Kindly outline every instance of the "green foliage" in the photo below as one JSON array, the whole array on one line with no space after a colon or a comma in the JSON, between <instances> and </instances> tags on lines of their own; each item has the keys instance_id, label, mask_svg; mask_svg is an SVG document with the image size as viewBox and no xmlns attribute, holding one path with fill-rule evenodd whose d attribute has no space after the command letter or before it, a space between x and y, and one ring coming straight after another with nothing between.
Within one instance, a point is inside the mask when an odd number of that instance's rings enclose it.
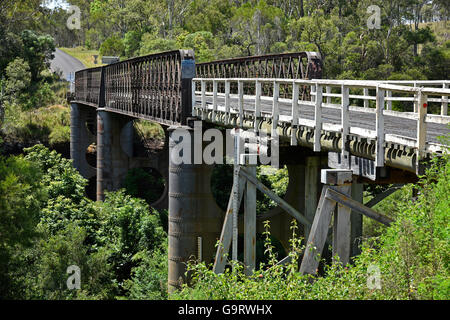
<instances>
[{"instance_id":1,"label":"green foliage","mask_svg":"<svg viewBox=\"0 0 450 320\"><path fill-rule=\"evenodd\" d=\"M142 35L140 32L136 31L130 31L126 33L124 37L123 42L125 49L125 56L130 57L132 57L139 51Z\"/></svg>"},{"instance_id":2,"label":"green foliage","mask_svg":"<svg viewBox=\"0 0 450 320\"><path fill-rule=\"evenodd\" d=\"M54 41L52 37L48 35L38 35L30 30L24 30L21 35L21 39L23 44L23 51L22 56L28 63L30 67L31 73L31 78L33 82L39 80L42 71L49 67L50 60L54 57L53 53L55 50L55 46Z\"/></svg>"},{"instance_id":3,"label":"green foliage","mask_svg":"<svg viewBox=\"0 0 450 320\"><path fill-rule=\"evenodd\" d=\"M103 56L123 56L125 53L125 46L122 39L118 36L116 35L112 35L103 42L99 49L100 54Z\"/></svg>"},{"instance_id":4,"label":"green foliage","mask_svg":"<svg viewBox=\"0 0 450 320\"><path fill-rule=\"evenodd\" d=\"M286 193L289 180L289 176L287 168L285 167L281 169L277 170L268 166L259 166L257 169L257 177L261 182L267 186L279 196L283 198ZM257 214L261 214L273 208L277 207L277 204L266 195L258 191L257 192Z\"/></svg>"},{"instance_id":5,"label":"green foliage","mask_svg":"<svg viewBox=\"0 0 450 320\"><path fill-rule=\"evenodd\" d=\"M26 257L22 263L32 263L32 269L30 274L22 275L26 298L39 299L111 299L115 284L111 281L112 275L111 267L107 262L109 251L105 248L100 248L93 252L85 242L87 232L75 223L70 221L66 223L65 228L55 233L47 232L45 223L41 223L40 228L42 239L38 240L31 250L30 256ZM69 290L66 285L68 277L67 268L72 265L79 266L81 273L81 290ZM17 275L20 280L20 270Z\"/></svg>"},{"instance_id":6,"label":"green foliage","mask_svg":"<svg viewBox=\"0 0 450 320\"><path fill-rule=\"evenodd\" d=\"M16 280L10 276L14 268L12 257L19 248L25 248L31 245L32 240L36 233L35 228L39 220L39 213L42 203L47 198L40 181L41 174L36 166L20 157L14 157L6 158L0 157L0 232L1 236L0 245L0 288L0 298L11 298L15 287Z\"/></svg>"},{"instance_id":7,"label":"green foliage","mask_svg":"<svg viewBox=\"0 0 450 320\"><path fill-rule=\"evenodd\" d=\"M20 103L26 102L27 97L26 92L31 82L31 77L30 66L27 62L20 58L16 58L16 59L9 63L6 69L6 76L7 80L5 86L5 94L10 101L12 102L16 101Z\"/></svg>"},{"instance_id":8,"label":"green foliage","mask_svg":"<svg viewBox=\"0 0 450 320\"><path fill-rule=\"evenodd\" d=\"M140 264L132 269L131 273L132 273L131 279L125 281L124 287L129 291L129 298L135 300L160 300L167 299L168 260L167 257L167 243L161 249L157 249L151 255L145 255L139 254L135 256L135 260L141 260Z\"/></svg>"},{"instance_id":9,"label":"green foliage","mask_svg":"<svg viewBox=\"0 0 450 320\"><path fill-rule=\"evenodd\" d=\"M176 49L176 42L175 40L160 38L155 37L153 34L149 33L145 33L142 37L142 41L140 47L140 52L139 50L140 55L142 55L160 52L168 51Z\"/></svg>"},{"instance_id":10,"label":"green foliage","mask_svg":"<svg viewBox=\"0 0 450 320\"><path fill-rule=\"evenodd\" d=\"M36 145L32 147L24 149L26 153L25 159L35 163L41 171L46 173L45 174L42 179L42 183L46 186L50 199L55 199L62 196L78 203L84 198L84 188L88 181L82 177L72 165L72 161L64 158L55 151L51 151L42 145Z\"/></svg>"},{"instance_id":11,"label":"green foliage","mask_svg":"<svg viewBox=\"0 0 450 320\"><path fill-rule=\"evenodd\" d=\"M224 273L217 275L204 264L191 263L187 270L193 274L191 287L184 286L182 290L171 295L170 299L279 299L283 300L292 299L298 300L311 299L450 299L449 257L450 249L449 245L450 227L448 220L450 201L448 195L450 191L449 177L450 173L449 155L444 155L442 159L436 160L419 185L419 195L416 201L411 201L409 192L404 192L392 209L396 218L395 222L381 234L364 242L362 246L362 254L354 259L353 264L344 266L337 259L330 265L325 267L324 276L301 275L298 271L298 261L304 250L300 240L296 235L296 224L292 224L291 257L293 261L285 266L276 265L278 258L274 253L267 222L265 234L266 238L265 244L266 252L270 257L269 262L249 277L245 275L242 265L232 261L232 269L226 269ZM374 274L371 268L377 268L380 272L380 287L371 286Z\"/></svg>"},{"instance_id":12,"label":"green foliage","mask_svg":"<svg viewBox=\"0 0 450 320\"><path fill-rule=\"evenodd\" d=\"M212 32L202 31L197 31L199 32L192 33L186 36L184 42L184 47L189 48L194 50L195 54L196 61L200 62L204 62L213 60L214 58L213 50L214 46L214 38Z\"/></svg>"},{"instance_id":13,"label":"green foliage","mask_svg":"<svg viewBox=\"0 0 450 320\"><path fill-rule=\"evenodd\" d=\"M158 213L154 210L150 212L149 208L145 201L140 199L132 198L121 191L114 193L107 193L105 201L99 205L100 220L102 225L99 234L99 239L101 244L110 248L110 255L108 260L112 267L115 275L115 279L120 289L119 294L126 294L125 289L129 287L129 283L125 286L125 280L129 279L133 268L138 266L139 258L142 257L156 249L160 249L166 236L161 226Z\"/></svg>"},{"instance_id":14,"label":"green foliage","mask_svg":"<svg viewBox=\"0 0 450 320\"><path fill-rule=\"evenodd\" d=\"M40 142L51 147L55 147L59 144L69 143L70 139L70 113L69 108L56 105L48 108L40 108L36 110L32 110L25 112L18 109L17 105L6 104L6 120L2 130L9 139L19 143Z\"/></svg>"},{"instance_id":15,"label":"green foliage","mask_svg":"<svg viewBox=\"0 0 450 320\"><path fill-rule=\"evenodd\" d=\"M161 225L158 212L150 209L144 200L133 198L121 191L107 194L104 203L96 203L84 197L84 189L86 182L73 167L71 161L41 145L26 149L26 157L0 158L0 230L2 237L0 244L0 275L2 283L0 297L14 299L87 299L140 298L162 299L166 297L167 261L166 257L167 236ZM66 271L71 264L81 268L81 290L68 290L66 283L69 276Z\"/></svg>"}]
</instances>

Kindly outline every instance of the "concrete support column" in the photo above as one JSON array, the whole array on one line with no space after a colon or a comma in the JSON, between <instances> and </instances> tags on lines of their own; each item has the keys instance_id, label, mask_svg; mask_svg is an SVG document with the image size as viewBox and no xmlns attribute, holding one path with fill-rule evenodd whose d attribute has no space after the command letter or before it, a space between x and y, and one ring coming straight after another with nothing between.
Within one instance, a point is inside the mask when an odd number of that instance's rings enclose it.
<instances>
[{"instance_id":1,"label":"concrete support column","mask_svg":"<svg viewBox=\"0 0 450 320\"><path fill-rule=\"evenodd\" d=\"M101 110L98 110L97 121L97 201L104 201L104 190L112 190L112 122L112 113Z\"/></svg>"},{"instance_id":2,"label":"concrete support column","mask_svg":"<svg viewBox=\"0 0 450 320\"><path fill-rule=\"evenodd\" d=\"M123 152L130 158L134 157L133 156L133 152L134 130L133 121L128 121L123 127L120 140Z\"/></svg>"},{"instance_id":3,"label":"concrete support column","mask_svg":"<svg viewBox=\"0 0 450 320\"><path fill-rule=\"evenodd\" d=\"M70 109L71 109L70 138L70 155L74 166L82 176L88 179L96 175L96 170L87 163L86 156L86 150L91 143L95 141L95 136L87 130L86 123L95 119L96 116L95 111L92 107L84 107L76 103L72 103Z\"/></svg>"},{"instance_id":4,"label":"concrete support column","mask_svg":"<svg viewBox=\"0 0 450 320\"><path fill-rule=\"evenodd\" d=\"M168 234L169 238L168 267L168 291L172 292L190 279L185 277L186 263L191 259L197 259L200 255L208 264L214 258L215 250L215 245L220 236L223 218L222 212L217 206L213 198L210 187L211 174L214 165L194 164L194 133L192 128L186 127L170 127L168 131L169 135L169 219ZM198 247L202 247L202 253L198 252Z\"/></svg>"},{"instance_id":5,"label":"concrete support column","mask_svg":"<svg viewBox=\"0 0 450 320\"><path fill-rule=\"evenodd\" d=\"M97 121L97 200L100 201L104 200L104 190L112 191L120 188L123 180L131 166L131 158L133 154L133 124L132 119L126 116L109 112L102 110L98 110Z\"/></svg>"},{"instance_id":6,"label":"concrete support column","mask_svg":"<svg viewBox=\"0 0 450 320\"><path fill-rule=\"evenodd\" d=\"M74 167L79 170L81 161L81 156L85 154L81 150L81 127L80 108L78 104L72 103L70 107L70 111L71 111L70 115L71 119L70 128L70 156L73 161Z\"/></svg>"}]
</instances>

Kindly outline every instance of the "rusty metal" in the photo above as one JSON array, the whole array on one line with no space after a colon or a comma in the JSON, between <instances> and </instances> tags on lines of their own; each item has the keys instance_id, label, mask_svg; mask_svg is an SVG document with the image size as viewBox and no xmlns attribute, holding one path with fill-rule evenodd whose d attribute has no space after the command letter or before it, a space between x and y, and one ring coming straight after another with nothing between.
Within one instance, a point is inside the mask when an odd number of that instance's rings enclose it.
<instances>
[{"instance_id":1,"label":"rusty metal","mask_svg":"<svg viewBox=\"0 0 450 320\"><path fill-rule=\"evenodd\" d=\"M322 74L323 66L320 54L315 52L298 52L294 53L275 54L228 59L196 64L196 72L198 78L266 78L289 79L318 79L322 78ZM292 88L288 85L282 85L280 88L280 97L286 98L290 97ZM254 84L248 83L244 83L244 92L247 94L255 94ZM271 93L273 89L273 85L265 83L262 87L263 94L267 94ZM309 98L309 88L304 87L302 91L303 98ZM237 93L238 89L237 84L232 84L230 89L232 93ZM224 93L224 84L220 83L217 90ZM210 82L205 90L212 91L212 84ZM201 85L198 82L197 86Z\"/></svg>"},{"instance_id":2,"label":"rusty metal","mask_svg":"<svg viewBox=\"0 0 450 320\"><path fill-rule=\"evenodd\" d=\"M238 78L242 77L253 78L319 79L322 75L322 62L320 54L313 52L304 52L268 55L229 59L197 64L193 70L182 67L185 62L194 61L194 54L192 50L176 50L131 59L101 67L79 70L75 75L75 96L73 101L115 112L146 119L169 125L178 124L185 124L192 111L191 80L197 72L197 77L232 78ZM292 94L290 86L280 85L280 97L288 97ZM244 90L246 94L254 93L254 84L244 84ZM263 84L262 89L263 94L271 92L273 84ZM302 92L303 98L309 98L309 87L303 87ZM231 88L231 92L237 92L237 85ZM223 84L219 84L219 90L223 90Z\"/></svg>"},{"instance_id":3,"label":"rusty metal","mask_svg":"<svg viewBox=\"0 0 450 320\"><path fill-rule=\"evenodd\" d=\"M75 101L85 102L85 103L97 106L99 102L102 69L102 67L95 67L97 68L92 68L81 70L75 73Z\"/></svg>"},{"instance_id":4,"label":"rusty metal","mask_svg":"<svg viewBox=\"0 0 450 320\"><path fill-rule=\"evenodd\" d=\"M196 74L189 75L189 70L183 68L183 63L189 60L194 61L194 55L192 50L176 50L131 59L101 67L86 69L79 71L75 74L75 101L96 107L100 107L106 110L124 114L135 117L144 118L168 125L177 124L185 124L187 118L191 113L192 106L191 89L191 80Z\"/></svg>"}]
</instances>

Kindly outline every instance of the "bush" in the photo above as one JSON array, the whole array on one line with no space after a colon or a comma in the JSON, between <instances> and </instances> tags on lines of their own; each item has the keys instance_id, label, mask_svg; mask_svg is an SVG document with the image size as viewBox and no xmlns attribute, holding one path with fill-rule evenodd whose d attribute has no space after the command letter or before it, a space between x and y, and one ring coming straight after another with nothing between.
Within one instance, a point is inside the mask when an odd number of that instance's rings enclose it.
<instances>
[{"instance_id":1,"label":"bush","mask_svg":"<svg viewBox=\"0 0 450 320\"><path fill-rule=\"evenodd\" d=\"M361 255L355 258L352 265L342 266L337 259L330 265L325 267L324 276L315 276L301 275L298 271L297 261L304 248L295 234L296 224L293 224L292 248L290 253L293 262L285 266L276 266L277 260L270 241L270 234L266 229L266 252L271 258L269 263L249 277L244 274L242 265L232 262L233 270L227 270L222 274L216 275L204 264L189 264L188 271L193 273L193 282L191 288L185 285L182 290L171 295L171 299L335 299L450 299L449 252L450 226L448 222L450 203L450 182L450 165L449 156L445 155L442 159L436 160L418 186L419 190L418 199L413 203L408 192L403 192L404 197L398 201L395 210L396 221L379 237L370 239L363 243ZM379 269L380 286L369 286L374 275L372 271Z\"/></svg>"},{"instance_id":2,"label":"bush","mask_svg":"<svg viewBox=\"0 0 450 320\"><path fill-rule=\"evenodd\" d=\"M161 52L174 50L177 49L176 41L171 39L159 38L150 33L145 33L142 37L139 53L140 55L144 55Z\"/></svg>"},{"instance_id":3,"label":"bush","mask_svg":"<svg viewBox=\"0 0 450 320\"><path fill-rule=\"evenodd\" d=\"M120 295L125 295L127 289L126 280L130 278L132 269L139 266L139 258L155 250L159 250L167 237L161 226L158 214L156 210L150 211L148 206L144 200L133 198L125 194L123 190L122 191L106 194L106 198L104 202L99 204L99 211L101 226L99 233L99 245L109 247L110 251L109 261L115 273L115 281L118 283Z\"/></svg>"},{"instance_id":4,"label":"bush","mask_svg":"<svg viewBox=\"0 0 450 320\"><path fill-rule=\"evenodd\" d=\"M106 39L101 45L99 51L102 56L123 56L125 53L125 46L122 40L119 36L115 35L113 35Z\"/></svg>"}]
</instances>

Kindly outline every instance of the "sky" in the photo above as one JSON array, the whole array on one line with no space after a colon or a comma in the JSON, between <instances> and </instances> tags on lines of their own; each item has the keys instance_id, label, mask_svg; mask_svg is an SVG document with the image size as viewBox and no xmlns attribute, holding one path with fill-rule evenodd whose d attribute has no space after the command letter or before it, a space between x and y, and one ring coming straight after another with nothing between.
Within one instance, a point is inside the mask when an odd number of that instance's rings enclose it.
<instances>
[{"instance_id":1,"label":"sky","mask_svg":"<svg viewBox=\"0 0 450 320\"><path fill-rule=\"evenodd\" d=\"M69 6L69 3L65 0L45 0L43 4L43 6L47 7L48 8L53 9L56 7L61 7L65 8Z\"/></svg>"}]
</instances>

